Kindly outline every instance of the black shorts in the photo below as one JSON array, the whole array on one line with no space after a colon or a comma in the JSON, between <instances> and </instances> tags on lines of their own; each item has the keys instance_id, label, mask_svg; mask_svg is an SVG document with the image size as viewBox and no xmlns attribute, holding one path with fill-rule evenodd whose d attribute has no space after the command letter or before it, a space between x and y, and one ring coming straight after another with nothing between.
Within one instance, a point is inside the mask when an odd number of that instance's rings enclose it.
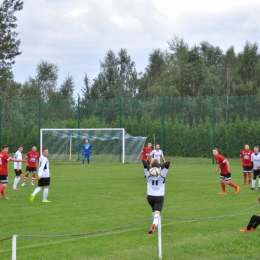
<instances>
[{"instance_id":1,"label":"black shorts","mask_svg":"<svg viewBox=\"0 0 260 260\"><path fill-rule=\"evenodd\" d=\"M5 184L9 183L8 182L8 175L0 175L0 183Z\"/></svg>"},{"instance_id":2,"label":"black shorts","mask_svg":"<svg viewBox=\"0 0 260 260\"><path fill-rule=\"evenodd\" d=\"M26 172L36 172L36 167L32 167L26 166Z\"/></svg>"},{"instance_id":3,"label":"black shorts","mask_svg":"<svg viewBox=\"0 0 260 260\"><path fill-rule=\"evenodd\" d=\"M256 169L258 170L254 170L253 177L254 181L258 175L259 178L260 174L260 169Z\"/></svg>"},{"instance_id":4,"label":"black shorts","mask_svg":"<svg viewBox=\"0 0 260 260\"><path fill-rule=\"evenodd\" d=\"M38 187L40 187L49 186L50 184L50 177L46 177L48 178L42 178L39 180L38 181Z\"/></svg>"},{"instance_id":5,"label":"black shorts","mask_svg":"<svg viewBox=\"0 0 260 260\"><path fill-rule=\"evenodd\" d=\"M220 178L224 180L225 181L230 181L231 179L231 173L224 174L220 173Z\"/></svg>"},{"instance_id":6,"label":"black shorts","mask_svg":"<svg viewBox=\"0 0 260 260\"><path fill-rule=\"evenodd\" d=\"M252 172L252 166L243 166L243 173L248 173Z\"/></svg>"},{"instance_id":7,"label":"black shorts","mask_svg":"<svg viewBox=\"0 0 260 260\"><path fill-rule=\"evenodd\" d=\"M154 196L148 195L147 198L148 203L149 203L152 208L153 213L155 211L160 211L161 213L163 206L164 200L164 196Z\"/></svg>"},{"instance_id":8,"label":"black shorts","mask_svg":"<svg viewBox=\"0 0 260 260\"><path fill-rule=\"evenodd\" d=\"M14 169L16 177L17 176L23 175L22 174L22 170L20 169L21 170Z\"/></svg>"}]
</instances>

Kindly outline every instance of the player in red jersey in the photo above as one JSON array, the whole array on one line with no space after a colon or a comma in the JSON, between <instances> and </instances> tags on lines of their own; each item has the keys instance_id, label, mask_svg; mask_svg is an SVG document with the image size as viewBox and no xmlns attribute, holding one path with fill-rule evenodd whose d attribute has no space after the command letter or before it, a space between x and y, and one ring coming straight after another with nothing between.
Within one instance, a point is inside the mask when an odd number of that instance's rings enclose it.
<instances>
[{"instance_id":1,"label":"player in red jersey","mask_svg":"<svg viewBox=\"0 0 260 260\"><path fill-rule=\"evenodd\" d=\"M244 183L245 185L247 181L246 180L248 175L248 183L250 186L252 179L252 168L251 155L253 152L253 151L249 149L249 145L246 144L245 147L245 149L240 152L240 156L241 166L243 167Z\"/></svg>"},{"instance_id":2,"label":"player in red jersey","mask_svg":"<svg viewBox=\"0 0 260 260\"><path fill-rule=\"evenodd\" d=\"M39 159L39 153L37 151L37 147L35 146L33 146L31 151L29 151L26 155L26 172L24 177L24 181L22 185L20 186L25 186L26 184L26 182L30 172L32 172L32 178L30 184L32 186L34 186L34 182L36 177L36 172L37 162Z\"/></svg>"},{"instance_id":3,"label":"player in red jersey","mask_svg":"<svg viewBox=\"0 0 260 260\"><path fill-rule=\"evenodd\" d=\"M236 191L235 192L236 194L239 193L240 187L231 181L231 170L229 164L229 163L225 157L218 153L218 149L214 147L213 152L215 162L218 164L217 170L216 168L215 173L220 169L221 170L220 177L220 182L222 190L223 191L218 194L224 195L227 194L226 191L226 184L230 185L230 186L235 188Z\"/></svg>"},{"instance_id":4,"label":"player in red jersey","mask_svg":"<svg viewBox=\"0 0 260 260\"><path fill-rule=\"evenodd\" d=\"M3 199L8 199L5 194L5 188L7 187L8 181L8 163L9 161L18 162L25 162L25 160L15 159L8 155L8 151L9 149L8 145L3 145L2 148L2 152L0 152L0 192L2 196Z\"/></svg>"},{"instance_id":5,"label":"player in red jersey","mask_svg":"<svg viewBox=\"0 0 260 260\"><path fill-rule=\"evenodd\" d=\"M148 162L149 165L150 163L150 161L148 161L148 158L150 158L149 156L152 151L153 151L152 147L152 143L150 142L146 145L148 146L143 147L137 159L139 161L141 156L142 156L142 160L144 167L144 174L146 170L146 165L145 167L146 163L144 162ZM146 177L146 176L147 175L143 176Z\"/></svg>"}]
</instances>

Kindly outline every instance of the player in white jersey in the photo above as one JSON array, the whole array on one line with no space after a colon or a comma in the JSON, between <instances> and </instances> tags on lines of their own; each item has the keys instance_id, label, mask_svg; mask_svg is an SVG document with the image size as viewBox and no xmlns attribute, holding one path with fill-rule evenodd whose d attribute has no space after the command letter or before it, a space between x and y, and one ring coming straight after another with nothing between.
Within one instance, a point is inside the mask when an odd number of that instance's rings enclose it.
<instances>
[{"instance_id":1,"label":"player in white jersey","mask_svg":"<svg viewBox=\"0 0 260 260\"><path fill-rule=\"evenodd\" d=\"M160 214L162 210L163 206L165 191L165 180L170 164L170 162L164 162L162 166L160 167L159 163L155 158L152 163L151 167L156 167L160 169L160 173L158 176L154 176L150 175L149 166L148 162L144 162L145 168L146 170L145 175L146 173L147 187L147 200L150 205L152 209L153 217L153 222L151 227L149 231L148 232L149 234L153 234L155 229L158 225L158 222Z\"/></svg>"},{"instance_id":2,"label":"player in white jersey","mask_svg":"<svg viewBox=\"0 0 260 260\"><path fill-rule=\"evenodd\" d=\"M48 150L47 148L43 148L42 152L42 156L40 156L39 160L38 179L38 186L30 196L30 202L33 202L34 198L37 193L41 191L42 188L44 188L43 194L43 198L42 202L50 202L47 198L49 190L50 180L50 176L51 176L49 168L49 161L47 157L48 155Z\"/></svg>"},{"instance_id":3,"label":"player in white jersey","mask_svg":"<svg viewBox=\"0 0 260 260\"><path fill-rule=\"evenodd\" d=\"M251 190L254 190L256 181L256 179L257 175L259 179L260 175L260 157L259 148L258 146L254 146L254 151L251 155L251 160L253 164L253 178L251 186ZM259 181L259 188L258 188L260 191L260 178Z\"/></svg>"},{"instance_id":4,"label":"player in white jersey","mask_svg":"<svg viewBox=\"0 0 260 260\"><path fill-rule=\"evenodd\" d=\"M155 148L150 154L150 158L151 156L152 161L155 160L157 160L160 164L162 158L163 162L165 162L165 158L162 150L160 150L160 145L158 144L156 144Z\"/></svg>"},{"instance_id":5,"label":"player in white jersey","mask_svg":"<svg viewBox=\"0 0 260 260\"><path fill-rule=\"evenodd\" d=\"M20 162L14 162L14 169L16 177L15 177L13 186L13 190L17 190L18 188L17 186L20 180L22 173L22 163ZM18 148L18 149L14 155L14 159L21 160L22 160L22 157L23 145L20 145Z\"/></svg>"}]
</instances>

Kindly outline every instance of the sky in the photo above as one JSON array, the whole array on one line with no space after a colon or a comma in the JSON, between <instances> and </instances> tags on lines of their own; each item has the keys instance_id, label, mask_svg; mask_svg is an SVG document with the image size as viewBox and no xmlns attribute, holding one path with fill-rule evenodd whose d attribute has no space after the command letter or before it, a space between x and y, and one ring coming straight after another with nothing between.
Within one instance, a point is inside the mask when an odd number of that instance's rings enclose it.
<instances>
[{"instance_id":1,"label":"sky","mask_svg":"<svg viewBox=\"0 0 260 260\"><path fill-rule=\"evenodd\" d=\"M121 48L125 49L135 63L138 72L144 72L147 65L149 54L155 49L167 50L168 46L167 41L171 40L175 34L182 38L191 47L203 41L207 41L214 46L218 46L225 52L230 46L234 46L236 54L241 52L247 40L251 43L260 42L260 0L222 0L214 1L198 0L194 1L190 0L173 1L168 0L43 0L24 0L23 10L14 14L18 18L16 31L19 33L18 37L21 41L20 49L23 53L15 58L16 63L13 67L14 79L23 84L28 78L36 76L36 67L42 60L57 64L59 69L58 89L68 75L73 77L75 85L74 96L82 95L83 80L86 73L92 82L100 71L100 62L104 60L106 53L111 49L117 54Z\"/></svg>"}]
</instances>

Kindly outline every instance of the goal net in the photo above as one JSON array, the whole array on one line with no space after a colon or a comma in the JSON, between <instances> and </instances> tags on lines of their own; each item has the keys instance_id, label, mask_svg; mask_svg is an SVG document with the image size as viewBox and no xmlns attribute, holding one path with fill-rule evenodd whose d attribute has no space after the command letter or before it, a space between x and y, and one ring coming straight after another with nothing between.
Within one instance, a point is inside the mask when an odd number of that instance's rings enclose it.
<instances>
[{"instance_id":1,"label":"goal net","mask_svg":"<svg viewBox=\"0 0 260 260\"><path fill-rule=\"evenodd\" d=\"M135 162L147 138L142 136L134 137L125 132L125 128L113 128L73 129L52 129L44 128L40 130L40 152L44 146L49 150L49 160L66 161L80 161L82 158L82 146L87 138L92 146L92 151L91 162L101 162L103 161L129 163Z\"/></svg>"}]
</instances>

